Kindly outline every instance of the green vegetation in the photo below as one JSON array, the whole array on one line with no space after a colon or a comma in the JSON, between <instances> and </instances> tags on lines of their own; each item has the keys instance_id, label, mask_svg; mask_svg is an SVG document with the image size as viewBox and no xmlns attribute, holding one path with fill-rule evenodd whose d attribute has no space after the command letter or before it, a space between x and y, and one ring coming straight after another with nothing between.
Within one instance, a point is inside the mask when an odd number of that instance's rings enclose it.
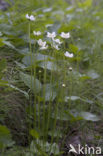
<instances>
[{"instance_id":1,"label":"green vegetation","mask_svg":"<svg viewBox=\"0 0 103 156\"><path fill-rule=\"evenodd\" d=\"M21 0L12 0L14 1L6 0L10 5L8 9L0 12L0 91L0 156L64 156L71 155L71 153L68 154L69 150L69 144L87 144L94 147L100 146L103 149L102 115L103 107L102 105L103 101L103 69L102 71L103 63L103 13L102 9L103 4L102 0L95 2L91 0L76 1L71 5L69 1L59 0L53 1L45 0Z\"/></svg>"}]
</instances>

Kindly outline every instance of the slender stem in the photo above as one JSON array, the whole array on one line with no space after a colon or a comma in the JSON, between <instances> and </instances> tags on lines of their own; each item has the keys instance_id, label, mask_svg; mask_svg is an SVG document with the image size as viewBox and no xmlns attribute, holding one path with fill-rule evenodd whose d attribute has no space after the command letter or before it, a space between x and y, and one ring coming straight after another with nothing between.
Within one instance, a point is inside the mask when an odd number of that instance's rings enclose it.
<instances>
[{"instance_id":1,"label":"slender stem","mask_svg":"<svg viewBox=\"0 0 103 156\"><path fill-rule=\"evenodd\" d=\"M44 75L44 82L43 95L44 100L43 101L43 124L42 122L43 126L42 124L43 130L43 143L45 139L45 117L46 113L45 115L46 111L46 107L45 109L46 105L45 97L46 89L46 85L45 87L46 81L47 69L46 70L47 66L46 60L44 60L45 64Z\"/></svg>"},{"instance_id":2,"label":"slender stem","mask_svg":"<svg viewBox=\"0 0 103 156\"><path fill-rule=\"evenodd\" d=\"M38 130L40 130L41 126L40 128L41 122L41 110L40 103L40 99L39 97L38 99ZM41 79L41 71L39 71L39 82ZM39 96L40 98L40 93L39 92Z\"/></svg>"},{"instance_id":3,"label":"slender stem","mask_svg":"<svg viewBox=\"0 0 103 156\"><path fill-rule=\"evenodd\" d=\"M32 92L32 52L31 41L30 30L31 32L30 20L29 22L29 26L28 30L29 38L29 48L30 52L31 66L31 70L30 68L31 72L31 78L30 82L31 80L31 86L30 97L30 101L29 112L30 118L31 120L31 116L32 104L32 95L31 90ZM29 131L31 128L31 122L30 120L29 126ZM30 142L30 138L29 136L29 140Z\"/></svg>"},{"instance_id":4,"label":"slender stem","mask_svg":"<svg viewBox=\"0 0 103 156\"><path fill-rule=\"evenodd\" d=\"M37 105L37 100L36 99L35 88L34 90L34 129L36 129L36 118L37 118L36 114L37 112L36 113L37 107L36 109ZM34 88L36 85L36 59L34 54L33 57L33 63L34 61L33 65L35 66L33 66L34 70L33 68L34 72Z\"/></svg>"}]
</instances>

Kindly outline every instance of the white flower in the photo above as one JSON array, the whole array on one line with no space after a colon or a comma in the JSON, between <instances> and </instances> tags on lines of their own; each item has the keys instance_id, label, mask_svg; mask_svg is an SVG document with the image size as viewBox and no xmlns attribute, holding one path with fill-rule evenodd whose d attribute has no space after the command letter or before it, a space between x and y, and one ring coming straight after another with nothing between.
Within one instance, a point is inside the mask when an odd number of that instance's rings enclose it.
<instances>
[{"instance_id":1,"label":"white flower","mask_svg":"<svg viewBox=\"0 0 103 156\"><path fill-rule=\"evenodd\" d=\"M69 71L72 71L73 70L72 67L69 67Z\"/></svg>"},{"instance_id":2,"label":"white flower","mask_svg":"<svg viewBox=\"0 0 103 156\"><path fill-rule=\"evenodd\" d=\"M61 49L57 46L59 45L53 45L53 46L56 50L60 50Z\"/></svg>"},{"instance_id":3,"label":"white flower","mask_svg":"<svg viewBox=\"0 0 103 156\"><path fill-rule=\"evenodd\" d=\"M39 70L39 74L40 73L43 71Z\"/></svg>"},{"instance_id":4,"label":"white flower","mask_svg":"<svg viewBox=\"0 0 103 156\"><path fill-rule=\"evenodd\" d=\"M26 13L26 18L29 19L30 19L29 15L27 14Z\"/></svg>"},{"instance_id":5,"label":"white flower","mask_svg":"<svg viewBox=\"0 0 103 156\"><path fill-rule=\"evenodd\" d=\"M37 31L33 31L33 34L37 36L41 35L41 32L39 31L35 32Z\"/></svg>"},{"instance_id":6,"label":"white flower","mask_svg":"<svg viewBox=\"0 0 103 156\"><path fill-rule=\"evenodd\" d=\"M46 45L46 41L44 42L43 43L42 39L40 39L37 41L40 47L40 50L43 50L48 48L48 45Z\"/></svg>"},{"instance_id":7,"label":"white flower","mask_svg":"<svg viewBox=\"0 0 103 156\"><path fill-rule=\"evenodd\" d=\"M59 39L53 39L53 41L59 44L63 44L62 43Z\"/></svg>"},{"instance_id":8,"label":"white flower","mask_svg":"<svg viewBox=\"0 0 103 156\"><path fill-rule=\"evenodd\" d=\"M62 84L62 87L66 87L66 84Z\"/></svg>"},{"instance_id":9,"label":"white flower","mask_svg":"<svg viewBox=\"0 0 103 156\"><path fill-rule=\"evenodd\" d=\"M70 33L69 32L67 33L62 32L60 36L63 38L68 39L66 38L70 38Z\"/></svg>"},{"instance_id":10,"label":"white flower","mask_svg":"<svg viewBox=\"0 0 103 156\"><path fill-rule=\"evenodd\" d=\"M44 50L48 48L48 45L44 46L41 46L40 50Z\"/></svg>"},{"instance_id":11,"label":"white flower","mask_svg":"<svg viewBox=\"0 0 103 156\"><path fill-rule=\"evenodd\" d=\"M31 21L35 21L35 17L32 15L31 14L30 19Z\"/></svg>"},{"instance_id":12,"label":"white flower","mask_svg":"<svg viewBox=\"0 0 103 156\"><path fill-rule=\"evenodd\" d=\"M64 55L67 57L72 58L74 56L73 53L69 53L67 50Z\"/></svg>"},{"instance_id":13,"label":"white flower","mask_svg":"<svg viewBox=\"0 0 103 156\"><path fill-rule=\"evenodd\" d=\"M35 17L32 15L28 16L30 15L26 14L26 18L31 21L35 21Z\"/></svg>"},{"instance_id":14,"label":"white flower","mask_svg":"<svg viewBox=\"0 0 103 156\"><path fill-rule=\"evenodd\" d=\"M44 42L43 43L42 39L40 39L36 42L38 42L39 46L41 46L45 47L46 45L46 41Z\"/></svg>"},{"instance_id":15,"label":"white flower","mask_svg":"<svg viewBox=\"0 0 103 156\"><path fill-rule=\"evenodd\" d=\"M47 32L47 37L50 38L54 39L56 37L56 33L54 32L51 33Z\"/></svg>"}]
</instances>

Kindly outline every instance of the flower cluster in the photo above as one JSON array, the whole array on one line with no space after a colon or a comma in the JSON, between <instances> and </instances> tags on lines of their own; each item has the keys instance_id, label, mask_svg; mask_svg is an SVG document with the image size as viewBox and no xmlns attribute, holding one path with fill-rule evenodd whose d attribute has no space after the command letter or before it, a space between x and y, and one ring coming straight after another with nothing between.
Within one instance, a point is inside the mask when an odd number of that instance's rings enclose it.
<instances>
[{"instance_id":1,"label":"flower cluster","mask_svg":"<svg viewBox=\"0 0 103 156\"><path fill-rule=\"evenodd\" d=\"M47 32L47 37L52 39L53 43L53 45L52 45L56 50L60 50L59 45L63 44L62 43L60 40L61 39L55 38L57 36L55 32L49 33L51 32ZM48 47L47 43L45 42L47 41L44 42L40 39L37 41L39 45L41 50L47 49ZM66 38L70 38L70 33L69 32L67 33L62 32L60 36L63 38L68 39ZM72 58L74 56L73 53L69 53L67 50L64 55L67 57ZM41 35L41 32L39 31L35 32L37 31L33 31L33 34L37 36Z\"/></svg>"},{"instance_id":2,"label":"flower cluster","mask_svg":"<svg viewBox=\"0 0 103 156\"><path fill-rule=\"evenodd\" d=\"M56 50L60 50L59 45L60 45L63 43L59 40L61 39L55 38L57 36L55 32L49 33L51 32L47 32L47 37L52 39L53 43L53 45L52 45ZM40 50L44 50L48 48L47 42L45 40L43 43L42 39L40 39L36 42L39 44L40 48ZM66 38L70 38L70 33L69 32L67 33L62 32L60 36L63 38L68 39ZM74 54L73 53L69 53L67 50L64 54L66 57L73 58L74 56ZM41 32L39 31L35 32L37 31L33 31L33 34L37 36L41 35Z\"/></svg>"},{"instance_id":3,"label":"flower cluster","mask_svg":"<svg viewBox=\"0 0 103 156\"><path fill-rule=\"evenodd\" d=\"M57 36L55 32L49 33L51 32L47 32L47 38L53 39L52 40L53 45L52 43L53 48L57 49L55 50L60 50L59 46L63 43L59 40L61 39L55 38ZM42 39L40 39L36 42L39 44L40 48L40 50L43 50L48 48L48 46L45 40L43 43ZM59 35L64 39L66 39L70 38L70 33L69 32L67 33L63 32ZM72 58L74 56L73 53L70 53L67 51L63 54L67 57ZM32 15L28 16L30 15L26 14L26 18L30 20L31 21L35 21L35 17ZM40 36L41 34L41 32L39 31L33 31L33 34L36 36Z\"/></svg>"}]
</instances>

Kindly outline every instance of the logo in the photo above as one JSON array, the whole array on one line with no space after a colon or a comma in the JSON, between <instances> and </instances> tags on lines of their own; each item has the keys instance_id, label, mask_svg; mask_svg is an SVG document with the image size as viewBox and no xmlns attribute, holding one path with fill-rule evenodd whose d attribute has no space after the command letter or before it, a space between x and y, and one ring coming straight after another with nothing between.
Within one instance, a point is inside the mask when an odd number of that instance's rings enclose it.
<instances>
[{"instance_id":1,"label":"logo","mask_svg":"<svg viewBox=\"0 0 103 156\"><path fill-rule=\"evenodd\" d=\"M89 155L93 154L97 155L95 154L101 154L101 148L99 147L90 147L87 145L86 144L83 148L79 143L76 149L75 148L72 144L70 144L70 148L69 153L82 154L89 154Z\"/></svg>"},{"instance_id":2,"label":"logo","mask_svg":"<svg viewBox=\"0 0 103 156\"><path fill-rule=\"evenodd\" d=\"M78 154L73 145L71 144L70 145L71 150L70 148L69 153L72 153L70 152Z\"/></svg>"}]
</instances>

